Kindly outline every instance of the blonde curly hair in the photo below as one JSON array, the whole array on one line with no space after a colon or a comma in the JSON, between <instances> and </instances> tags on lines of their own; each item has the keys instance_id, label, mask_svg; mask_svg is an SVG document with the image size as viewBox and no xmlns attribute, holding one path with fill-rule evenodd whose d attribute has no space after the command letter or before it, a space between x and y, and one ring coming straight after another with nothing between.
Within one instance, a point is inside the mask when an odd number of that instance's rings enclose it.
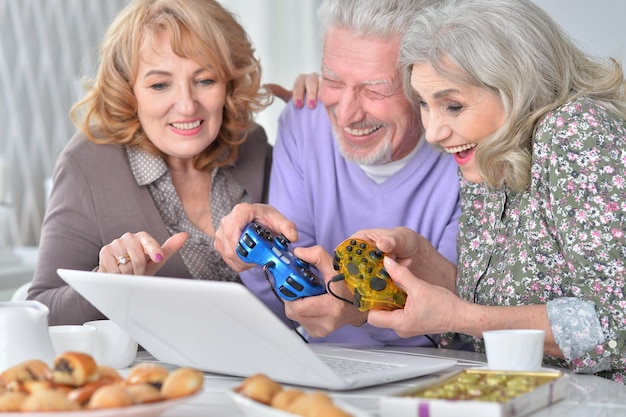
<instances>
[{"instance_id":1,"label":"blonde curly hair","mask_svg":"<svg viewBox=\"0 0 626 417\"><path fill-rule=\"evenodd\" d=\"M86 86L86 95L71 108L70 116L75 125L94 143L122 145L132 147L138 147L155 154L161 154L144 132L137 115L137 103L133 90L137 74L142 45L156 33L164 31L170 35L173 53L211 69L227 86L222 125L216 139L203 152L195 156L194 163L197 169L207 170L232 163L238 157L238 147L246 139L246 133L253 125L253 115L270 104L272 95L261 86L261 68L247 34L232 14L214 0L133 0L117 15L104 36L99 53L100 63L95 79Z\"/></svg>"}]
</instances>

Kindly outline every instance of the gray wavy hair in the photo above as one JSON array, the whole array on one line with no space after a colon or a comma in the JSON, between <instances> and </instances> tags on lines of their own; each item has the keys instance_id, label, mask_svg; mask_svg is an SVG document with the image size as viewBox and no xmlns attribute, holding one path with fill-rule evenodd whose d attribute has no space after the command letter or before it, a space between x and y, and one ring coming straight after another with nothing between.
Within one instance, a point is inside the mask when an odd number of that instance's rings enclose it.
<instances>
[{"instance_id":1,"label":"gray wavy hair","mask_svg":"<svg viewBox=\"0 0 626 417\"><path fill-rule=\"evenodd\" d=\"M330 27L339 27L351 30L359 35L386 39L401 38L404 34L413 20L414 13L427 6L435 4L440 0L376 0L372 1L364 0L324 0L318 11L318 18L324 30Z\"/></svg>"},{"instance_id":2,"label":"gray wavy hair","mask_svg":"<svg viewBox=\"0 0 626 417\"><path fill-rule=\"evenodd\" d=\"M624 97L624 77L620 63L613 59L600 60L584 53L546 12L528 0L448 0L423 10L416 14L403 39L400 54L400 65L403 72L404 86L407 96L414 101L414 92L410 85L410 74L414 63L429 63L443 77L457 83L473 85L492 90L501 97L507 116L504 126L478 146L476 153L477 166L485 184L496 188L505 185L520 191L525 190L530 181L531 148L534 131L539 121L550 111L570 101L582 96L598 99L611 111L626 119L626 105ZM450 59L462 71L451 69L445 65L444 59Z\"/></svg>"}]
</instances>

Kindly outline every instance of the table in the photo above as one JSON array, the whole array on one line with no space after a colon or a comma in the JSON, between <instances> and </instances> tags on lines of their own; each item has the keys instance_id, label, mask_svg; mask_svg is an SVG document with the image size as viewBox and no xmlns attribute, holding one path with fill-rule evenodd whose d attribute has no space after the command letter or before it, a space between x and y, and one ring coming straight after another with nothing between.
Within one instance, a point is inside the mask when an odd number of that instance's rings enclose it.
<instances>
[{"instance_id":1,"label":"table","mask_svg":"<svg viewBox=\"0 0 626 417\"><path fill-rule=\"evenodd\" d=\"M626 386L597 376L570 373L570 381L566 399L532 414L533 417L626 417ZM404 381L350 391L334 391L328 393L334 398L370 413L374 417L378 417L378 401L381 396L391 395L412 387L419 383L451 372L468 368L487 365L485 355L470 352L424 348L387 347L380 350L401 352L407 354L423 355L457 359L458 363L455 367L436 374ZM166 417L235 417L244 416L226 392L241 384L242 378L206 373L203 393L189 401L167 411L162 415ZM131 366L140 361L158 361L145 352L139 352L136 360Z\"/></svg>"}]
</instances>

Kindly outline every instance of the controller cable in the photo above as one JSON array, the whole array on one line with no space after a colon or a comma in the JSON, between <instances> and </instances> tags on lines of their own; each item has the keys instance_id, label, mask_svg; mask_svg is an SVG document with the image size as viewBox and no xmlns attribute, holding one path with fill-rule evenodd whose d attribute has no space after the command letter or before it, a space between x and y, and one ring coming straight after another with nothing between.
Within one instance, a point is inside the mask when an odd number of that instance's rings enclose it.
<instances>
[{"instance_id":1,"label":"controller cable","mask_svg":"<svg viewBox=\"0 0 626 417\"><path fill-rule=\"evenodd\" d=\"M284 307L284 300L279 296L269 275L268 269L275 266L274 262L270 261L263 266L263 272L264 270L266 280L272 292L283 305ZM294 331L305 343L309 343L305 336L298 330L298 326L296 324L293 320L289 319L290 322Z\"/></svg>"},{"instance_id":2,"label":"controller cable","mask_svg":"<svg viewBox=\"0 0 626 417\"><path fill-rule=\"evenodd\" d=\"M327 286L327 291L336 298L346 302L354 306L354 302L347 299L338 295L332 291L331 286L332 283L344 280L345 278L344 274L339 274L331 278L331 280L327 283L326 288Z\"/></svg>"},{"instance_id":3,"label":"controller cable","mask_svg":"<svg viewBox=\"0 0 626 417\"><path fill-rule=\"evenodd\" d=\"M354 305L355 304L351 301L334 293L331 288L331 283L332 283L344 280L345 278L344 274L339 274L331 278L331 279L327 284L327 291L336 298L337 298L348 303L352 305ZM436 343L434 339L429 336L430 335L425 334L424 336L432 343L435 348L439 348L438 344Z\"/></svg>"}]
</instances>

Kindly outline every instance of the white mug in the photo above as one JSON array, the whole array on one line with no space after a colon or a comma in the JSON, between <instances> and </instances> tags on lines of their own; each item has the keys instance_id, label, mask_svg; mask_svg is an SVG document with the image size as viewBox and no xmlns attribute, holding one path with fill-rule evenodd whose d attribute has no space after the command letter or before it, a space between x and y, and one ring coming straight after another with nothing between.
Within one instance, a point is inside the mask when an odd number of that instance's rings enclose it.
<instances>
[{"instance_id":1,"label":"white mug","mask_svg":"<svg viewBox=\"0 0 626 417\"><path fill-rule=\"evenodd\" d=\"M118 369L127 367L135 358L137 353L138 345L121 327L111 320L98 320L86 322L84 325L96 328L94 336L95 342L93 355L96 362L100 365L106 365Z\"/></svg>"},{"instance_id":2,"label":"white mug","mask_svg":"<svg viewBox=\"0 0 626 417\"><path fill-rule=\"evenodd\" d=\"M57 325L49 327L49 333L55 355L59 355L65 352L72 351L82 352L93 356L94 348L94 335L96 331L96 328L91 326L71 325Z\"/></svg>"},{"instance_id":3,"label":"white mug","mask_svg":"<svg viewBox=\"0 0 626 417\"><path fill-rule=\"evenodd\" d=\"M541 368L544 352L544 346L545 332L542 330L530 329L510 329L506 330L495 330L483 332L488 365L489 369L495 370L514 371L535 371Z\"/></svg>"}]
</instances>

